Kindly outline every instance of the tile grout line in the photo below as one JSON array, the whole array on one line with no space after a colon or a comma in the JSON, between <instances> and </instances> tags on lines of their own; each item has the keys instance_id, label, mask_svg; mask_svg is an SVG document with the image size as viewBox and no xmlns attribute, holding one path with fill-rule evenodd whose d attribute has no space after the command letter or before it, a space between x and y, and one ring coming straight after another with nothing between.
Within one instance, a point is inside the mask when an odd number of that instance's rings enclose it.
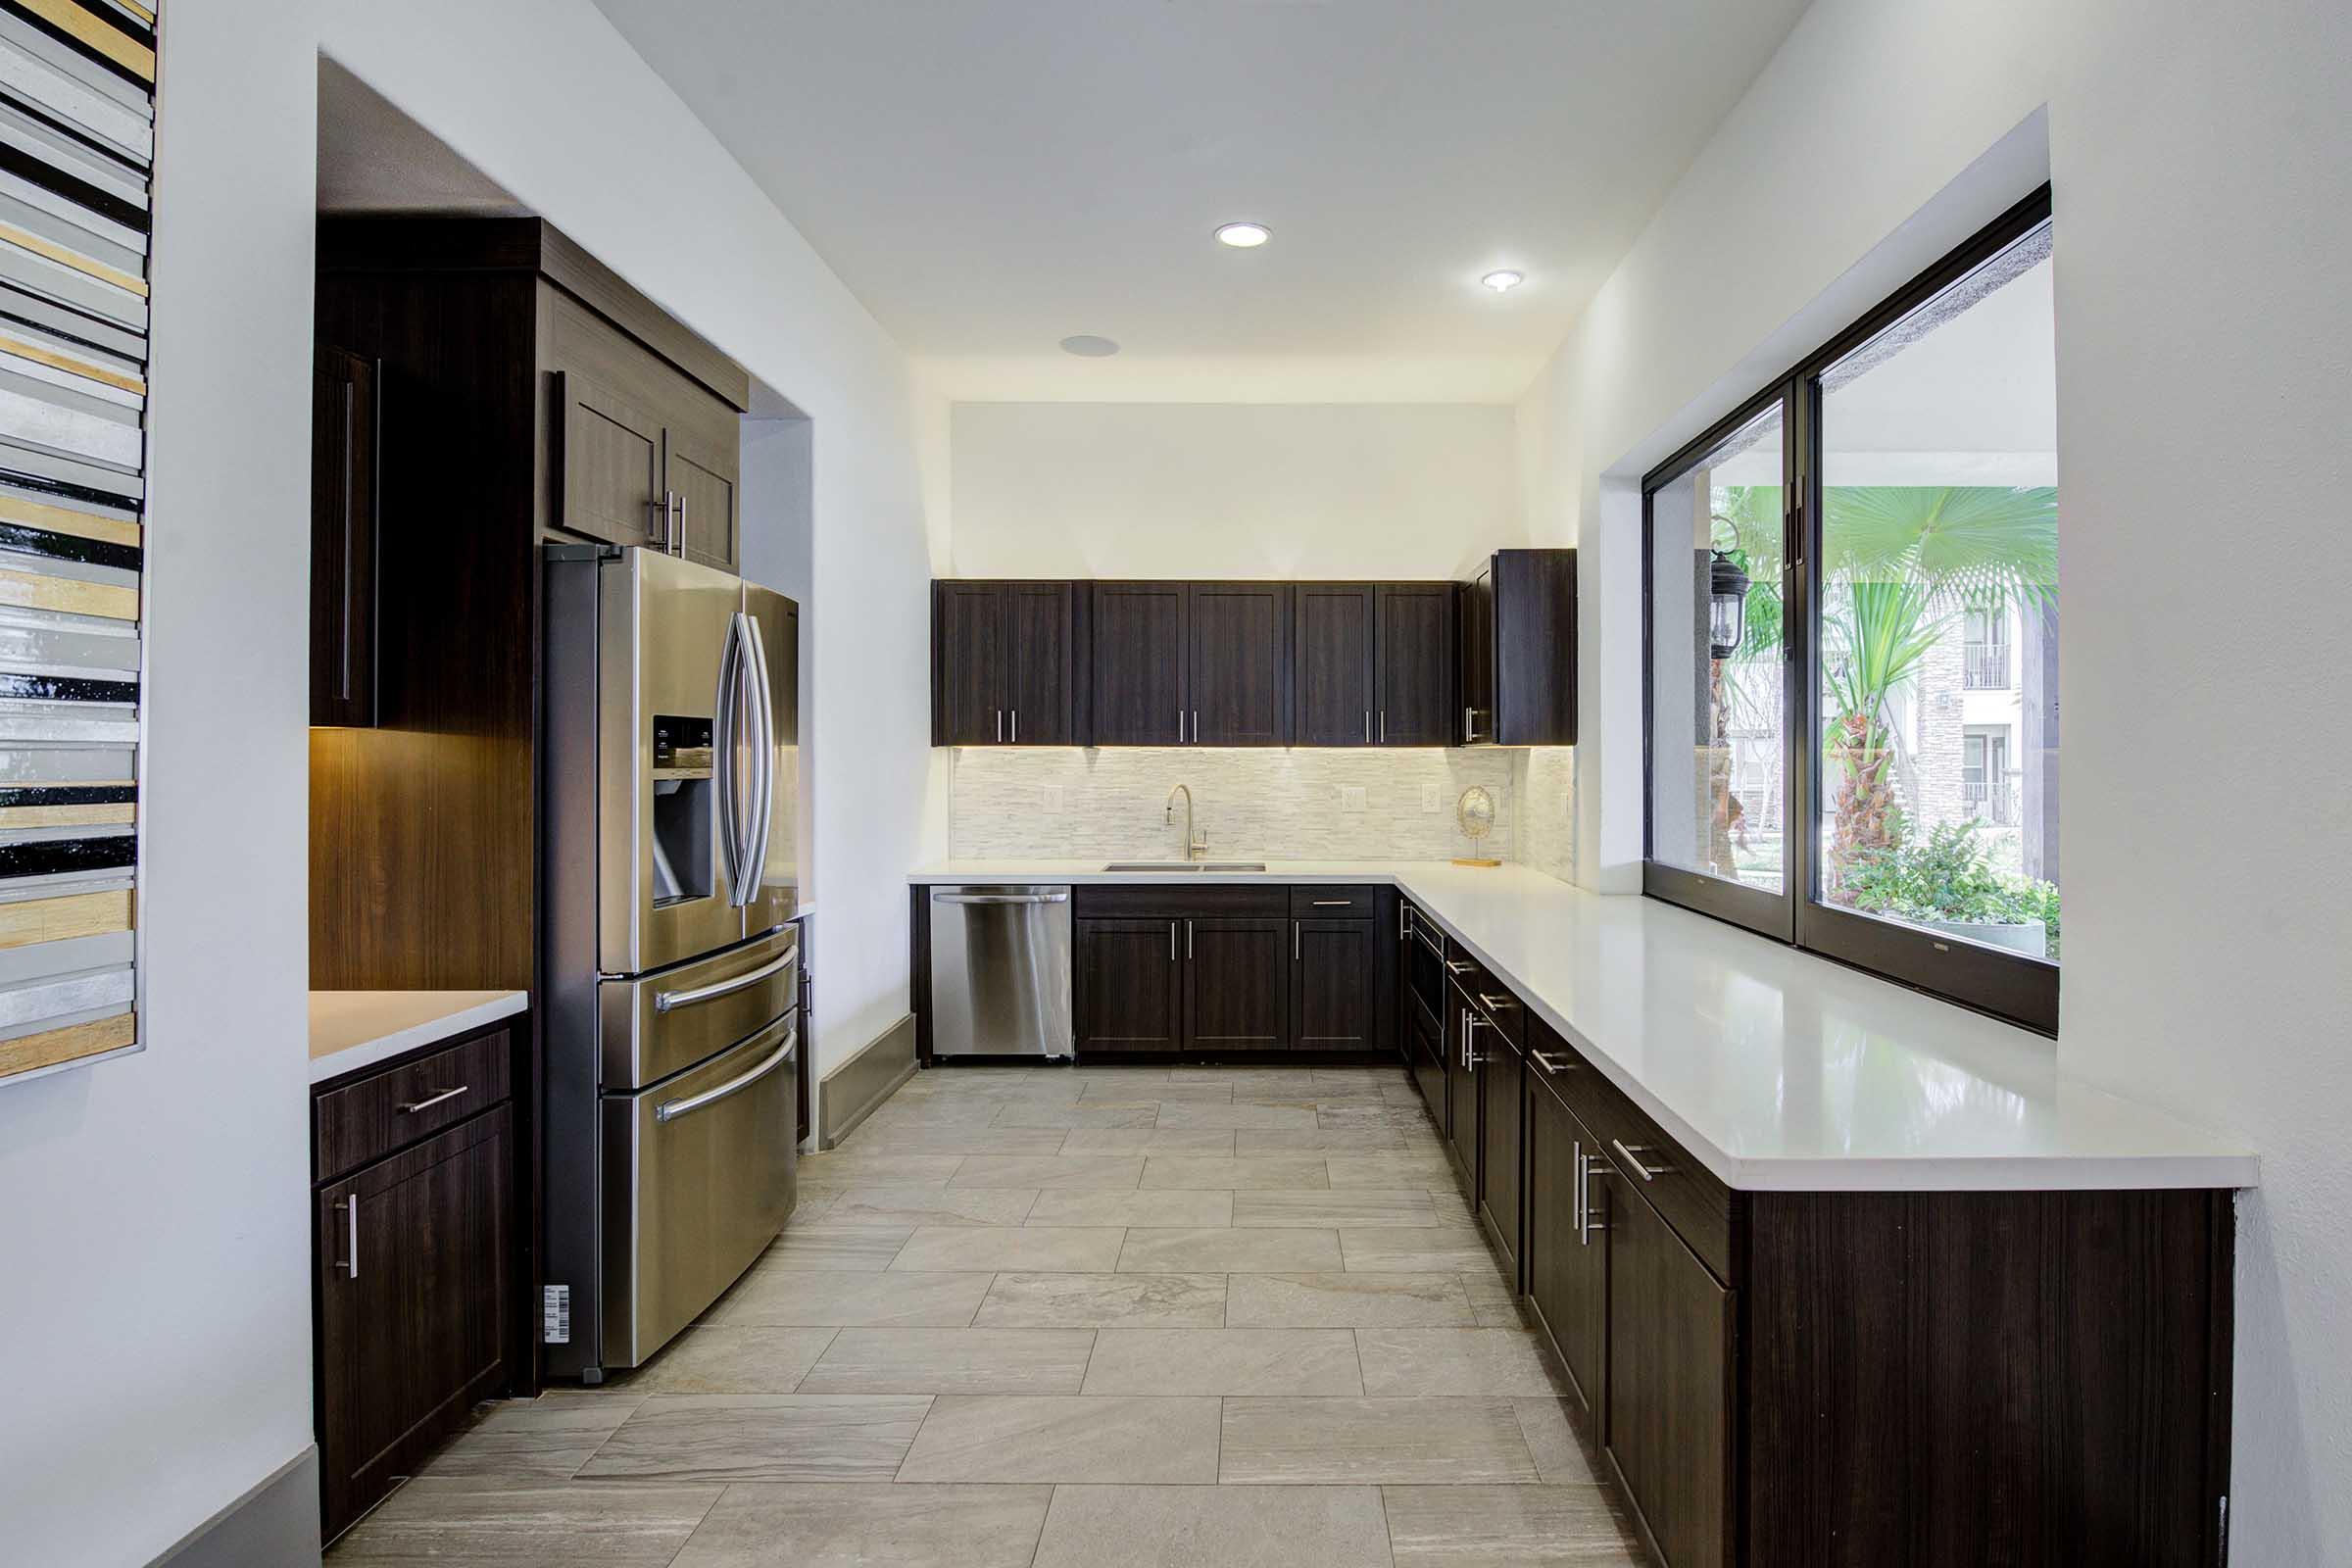
<instances>
[{"instance_id":1,"label":"tile grout line","mask_svg":"<svg viewBox=\"0 0 2352 1568\"><path fill-rule=\"evenodd\" d=\"M680 1543L675 1552L665 1559L663 1568L670 1568L691 1544L693 1539L733 1487L733 1483L721 1483L710 1502L698 1516L694 1526Z\"/></svg>"}]
</instances>

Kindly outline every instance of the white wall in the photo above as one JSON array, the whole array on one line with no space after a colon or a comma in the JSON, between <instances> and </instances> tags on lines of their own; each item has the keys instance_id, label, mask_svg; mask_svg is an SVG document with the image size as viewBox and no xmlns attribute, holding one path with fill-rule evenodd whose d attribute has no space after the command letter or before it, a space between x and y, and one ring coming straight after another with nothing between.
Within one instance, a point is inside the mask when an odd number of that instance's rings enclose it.
<instances>
[{"instance_id":1,"label":"white wall","mask_svg":"<svg viewBox=\"0 0 2352 1568\"><path fill-rule=\"evenodd\" d=\"M587 0L415 0L389 7L364 0L332 0L321 8L324 51L811 417L814 539L807 664L817 691L813 723L803 728L813 757L818 1074L906 1011L906 870L945 847L944 770L928 751L927 581L934 569L922 493L924 412L901 351L736 163Z\"/></svg>"},{"instance_id":2,"label":"white wall","mask_svg":"<svg viewBox=\"0 0 2352 1568\"><path fill-rule=\"evenodd\" d=\"M2352 409L2352 319L2337 260L2352 246L2352 169L2335 128L2351 115L2352 12L2331 0L2216 8L2194 0L2091 0L2057 8L2033 0L1818 0L1693 165L1518 410L1532 537L1584 552L1586 744L1579 748L1580 876L1620 888L1640 855L1639 474L2043 177L2054 180L2062 533L2067 947L2059 1054L2065 1068L2243 1139L2264 1156L2264 1187L2240 1201L2232 1560L2249 1564L2352 1563L2352 1356L2342 1348L2343 1303L2352 1294L2352 1160L2340 1122L2352 1094L2352 919L2333 885L2352 849L2339 784L2352 770L2338 660L2281 629L2337 626Z\"/></svg>"},{"instance_id":3,"label":"white wall","mask_svg":"<svg viewBox=\"0 0 2352 1568\"><path fill-rule=\"evenodd\" d=\"M1449 579L1481 553L1524 542L1514 472L1515 432L1510 407L1472 405L1015 404L958 403L952 410L953 568L957 576Z\"/></svg>"},{"instance_id":4,"label":"white wall","mask_svg":"<svg viewBox=\"0 0 2352 1568\"><path fill-rule=\"evenodd\" d=\"M0 1091L0 1546L7 1561L114 1568L146 1561L307 1448L311 1441L306 1004L308 453L316 49L301 0L213 0L175 12L164 28L154 262L147 633L146 861L139 911L146 956L146 1053Z\"/></svg>"}]
</instances>

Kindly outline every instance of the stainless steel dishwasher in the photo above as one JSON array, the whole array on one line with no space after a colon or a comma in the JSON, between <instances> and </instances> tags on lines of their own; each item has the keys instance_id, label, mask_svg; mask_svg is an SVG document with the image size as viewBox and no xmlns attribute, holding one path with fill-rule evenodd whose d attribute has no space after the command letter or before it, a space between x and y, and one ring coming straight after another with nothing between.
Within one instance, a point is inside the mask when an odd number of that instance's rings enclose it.
<instances>
[{"instance_id":1,"label":"stainless steel dishwasher","mask_svg":"<svg viewBox=\"0 0 2352 1568\"><path fill-rule=\"evenodd\" d=\"M1072 1054L1072 920L1068 886L937 886L930 898L930 973L932 1051L935 1057L995 1056L1068 1059Z\"/></svg>"}]
</instances>

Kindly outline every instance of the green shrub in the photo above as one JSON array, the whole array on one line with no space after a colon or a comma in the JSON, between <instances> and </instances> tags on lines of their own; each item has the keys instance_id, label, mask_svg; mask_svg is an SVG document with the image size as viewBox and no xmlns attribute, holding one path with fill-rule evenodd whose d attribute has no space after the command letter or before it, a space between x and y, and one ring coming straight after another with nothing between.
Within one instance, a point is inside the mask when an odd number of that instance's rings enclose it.
<instances>
[{"instance_id":1,"label":"green shrub","mask_svg":"<svg viewBox=\"0 0 2352 1568\"><path fill-rule=\"evenodd\" d=\"M1907 920L2024 924L2039 919L2047 929L2049 956L2057 957L2059 940L2059 893L2055 884L2004 874L1991 866L1974 820L1933 827L1926 840L1868 852L1848 870L1843 886L1855 908Z\"/></svg>"}]
</instances>

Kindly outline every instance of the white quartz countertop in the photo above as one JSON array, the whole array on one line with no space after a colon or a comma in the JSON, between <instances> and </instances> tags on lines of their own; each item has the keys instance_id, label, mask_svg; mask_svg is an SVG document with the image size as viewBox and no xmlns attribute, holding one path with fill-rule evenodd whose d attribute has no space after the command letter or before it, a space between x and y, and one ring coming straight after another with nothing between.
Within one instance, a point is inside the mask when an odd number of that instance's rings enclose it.
<instances>
[{"instance_id":1,"label":"white quartz countertop","mask_svg":"<svg viewBox=\"0 0 2352 1568\"><path fill-rule=\"evenodd\" d=\"M1720 1178L1736 1189L1767 1191L1904 1191L2248 1188L2258 1185L2258 1157L2239 1145L2060 1073L2052 1041L1649 898L1594 895L1517 864L1489 869L1420 861L1268 861L1264 873L1103 872L1102 859L940 861L911 873L910 883L1159 884L1166 881L1395 884Z\"/></svg>"},{"instance_id":2,"label":"white quartz countertop","mask_svg":"<svg viewBox=\"0 0 2352 1568\"><path fill-rule=\"evenodd\" d=\"M525 1010L529 997L523 991L315 991L310 993L310 1037L311 1080L314 1084L387 1060L410 1051Z\"/></svg>"}]
</instances>

